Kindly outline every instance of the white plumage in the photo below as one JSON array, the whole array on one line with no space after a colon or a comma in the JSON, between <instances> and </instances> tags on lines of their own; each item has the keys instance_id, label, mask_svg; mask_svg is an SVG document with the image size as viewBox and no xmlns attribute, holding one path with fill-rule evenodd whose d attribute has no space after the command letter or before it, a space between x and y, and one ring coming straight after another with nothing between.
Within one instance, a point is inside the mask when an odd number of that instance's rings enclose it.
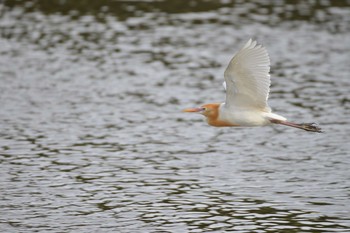
<instances>
[{"instance_id":1,"label":"white plumage","mask_svg":"<svg viewBox=\"0 0 350 233\"><path fill-rule=\"evenodd\" d=\"M230 62L224 74L226 86L226 108L232 109L239 107L258 109L262 111L270 112L270 109L267 103L270 87L270 77L269 73L270 69L270 60L266 49L262 46L257 44L257 42L250 39L235 55Z\"/></svg>"},{"instance_id":2,"label":"white plumage","mask_svg":"<svg viewBox=\"0 0 350 233\"><path fill-rule=\"evenodd\" d=\"M270 69L270 60L266 49L262 45L258 45L256 41L249 39L249 41L234 55L224 73L226 90L226 100L224 104L221 104L219 111L220 120L226 121L244 126L258 126L271 124L270 118L281 120L285 120L287 119L276 114L272 114L267 102L270 88L270 77L269 73Z\"/></svg>"}]
</instances>

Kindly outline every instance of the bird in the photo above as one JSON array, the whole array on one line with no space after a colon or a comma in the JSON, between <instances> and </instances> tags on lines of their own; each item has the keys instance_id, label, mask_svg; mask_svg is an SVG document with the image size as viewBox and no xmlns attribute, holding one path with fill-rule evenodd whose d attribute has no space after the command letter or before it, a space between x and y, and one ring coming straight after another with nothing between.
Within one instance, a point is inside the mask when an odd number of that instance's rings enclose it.
<instances>
[{"instance_id":1,"label":"bird","mask_svg":"<svg viewBox=\"0 0 350 233\"><path fill-rule=\"evenodd\" d=\"M287 118L273 112L268 104L268 100L270 89L270 59L266 48L255 40L250 39L239 50L233 57L229 63L224 73L224 87L226 91L226 98L224 103L213 103L205 104L199 107L184 109L182 112L199 113L205 116L208 124L215 127L252 127L274 125L282 125L296 128L311 132L324 132L314 123L296 123L287 121Z\"/></svg>"}]
</instances>

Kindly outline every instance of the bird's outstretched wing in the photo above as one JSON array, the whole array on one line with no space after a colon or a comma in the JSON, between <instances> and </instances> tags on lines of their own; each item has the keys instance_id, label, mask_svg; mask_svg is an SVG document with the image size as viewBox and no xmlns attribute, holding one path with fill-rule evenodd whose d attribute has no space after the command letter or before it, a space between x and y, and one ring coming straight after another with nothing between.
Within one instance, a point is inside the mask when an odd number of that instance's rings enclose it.
<instances>
[{"instance_id":1,"label":"bird's outstretched wing","mask_svg":"<svg viewBox=\"0 0 350 233\"><path fill-rule=\"evenodd\" d=\"M258 45L257 42L250 39L234 56L226 69L224 74L226 85L226 99L225 106L229 108L253 108L269 112L271 111L267 103L270 86L270 77L269 73L270 69L270 60L267 51L262 45Z\"/></svg>"}]
</instances>

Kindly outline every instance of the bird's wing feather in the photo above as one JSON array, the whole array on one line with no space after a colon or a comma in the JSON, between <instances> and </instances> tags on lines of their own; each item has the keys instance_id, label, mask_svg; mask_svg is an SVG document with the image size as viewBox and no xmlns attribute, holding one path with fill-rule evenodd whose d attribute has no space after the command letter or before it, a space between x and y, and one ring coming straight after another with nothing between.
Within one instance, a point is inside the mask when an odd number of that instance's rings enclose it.
<instances>
[{"instance_id":1,"label":"bird's wing feather","mask_svg":"<svg viewBox=\"0 0 350 233\"><path fill-rule=\"evenodd\" d=\"M234 108L238 107L247 108L255 108L264 111L270 111L267 101L270 87L270 77L269 73L270 69L270 60L267 51L262 45L258 45L257 42L250 39L235 55L230 62L224 74L226 86L226 100L225 105L229 108Z\"/></svg>"}]
</instances>

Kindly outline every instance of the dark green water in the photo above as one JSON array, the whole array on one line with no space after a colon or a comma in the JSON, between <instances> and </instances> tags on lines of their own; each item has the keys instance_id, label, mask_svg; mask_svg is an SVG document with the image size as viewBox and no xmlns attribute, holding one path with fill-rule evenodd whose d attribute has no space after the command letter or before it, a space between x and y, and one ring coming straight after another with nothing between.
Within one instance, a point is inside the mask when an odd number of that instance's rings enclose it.
<instances>
[{"instance_id":1,"label":"dark green water","mask_svg":"<svg viewBox=\"0 0 350 233\"><path fill-rule=\"evenodd\" d=\"M350 1L344 1L155 1L12 1L0 2L0 232L233 232L350 232L350 174L349 141L350 33ZM208 127L200 116L181 113L183 108L225 100L222 85L224 69L235 51L252 36L266 46L270 54L272 84L269 104L276 112L296 122L318 122L324 130L325 134L314 134L283 127L271 127L248 129L227 128L223 129Z\"/></svg>"}]
</instances>

